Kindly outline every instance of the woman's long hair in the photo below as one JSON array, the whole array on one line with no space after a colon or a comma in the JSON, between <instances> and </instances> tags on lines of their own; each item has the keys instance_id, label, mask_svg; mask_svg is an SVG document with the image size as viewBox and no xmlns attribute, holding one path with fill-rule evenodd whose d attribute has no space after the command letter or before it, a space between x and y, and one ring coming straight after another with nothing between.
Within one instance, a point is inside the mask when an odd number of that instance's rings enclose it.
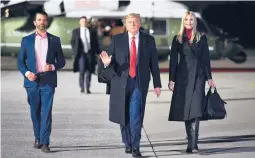
<instances>
[{"instance_id":1,"label":"woman's long hair","mask_svg":"<svg viewBox=\"0 0 255 158\"><path fill-rule=\"evenodd\" d=\"M192 34L191 38L189 42L192 43L194 39L195 38L196 38L196 42L198 42L200 40L201 36L201 34L197 31L196 27L197 29L197 22L196 17L194 13L195 12L189 11L187 11L183 16L181 22L180 30L178 34L177 35L177 39L181 44L183 40L183 36L185 29L184 22L185 24L185 18L189 15L191 15L193 18L193 25Z\"/></svg>"}]
</instances>

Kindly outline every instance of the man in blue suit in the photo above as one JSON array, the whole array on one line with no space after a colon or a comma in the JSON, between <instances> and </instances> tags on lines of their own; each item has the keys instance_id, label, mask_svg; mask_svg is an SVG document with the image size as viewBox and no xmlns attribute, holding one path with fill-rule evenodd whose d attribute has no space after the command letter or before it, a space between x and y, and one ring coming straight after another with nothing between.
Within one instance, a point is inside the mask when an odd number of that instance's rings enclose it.
<instances>
[{"instance_id":1,"label":"man in blue suit","mask_svg":"<svg viewBox=\"0 0 255 158\"><path fill-rule=\"evenodd\" d=\"M36 32L23 38L21 43L21 47L17 62L18 68L24 77L24 86L27 92L28 102L30 106L31 117L33 124L35 140L34 144L34 148L39 149L46 153L50 152L49 144L50 140L52 117L52 108L54 93L57 86L57 71L65 66L66 61L65 60L61 46L61 43L59 38L45 31L48 23L48 16L46 12L36 12L35 17L34 24L36 28Z\"/></svg>"}]
</instances>

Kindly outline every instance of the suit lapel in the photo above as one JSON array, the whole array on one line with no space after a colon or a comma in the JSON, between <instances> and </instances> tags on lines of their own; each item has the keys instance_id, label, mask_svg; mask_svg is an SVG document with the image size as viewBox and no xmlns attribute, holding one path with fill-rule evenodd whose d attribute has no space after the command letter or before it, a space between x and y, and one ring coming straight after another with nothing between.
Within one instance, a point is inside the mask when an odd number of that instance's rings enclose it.
<instances>
[{"instance_id":1,"label":"suit lapel","mask_svg":"<svg viewBox=\"0 0 255 158\"><path fill-rule=\"evenodd\" d=\"M31 47L32 53L31 54L34 58L35 60L35 38L36 34L34 32L31 36Z\"/></svg>"},{"instance_id":2,"label":"suit lapel","mask_svg":"<svg viewBox=\"0 0 255 158\"><path fill-rule=\"evenodd\" d=\"M32 71L35 73L37 72L36 67L36 62L35 47L35 38L36 34L34 33L30 35L30 44L29 42L30 46L30 51L28 51L29 55L31 55L33 60L30 62L33 62L33 66L34 64L33 69Z\"/></svg>"},{"instance_id":3,"label":"suit lapel","mask_svg":"<svg viewBox=\"0 0 255 158\"><path fill-rule=\"evenodd\" d=\"M51 34L47 33L48 42L48 46L46 58L46 62L49 63L48 60L50 54L51 46L52 38L53 38Z\"/></svg>"}]
</instances>

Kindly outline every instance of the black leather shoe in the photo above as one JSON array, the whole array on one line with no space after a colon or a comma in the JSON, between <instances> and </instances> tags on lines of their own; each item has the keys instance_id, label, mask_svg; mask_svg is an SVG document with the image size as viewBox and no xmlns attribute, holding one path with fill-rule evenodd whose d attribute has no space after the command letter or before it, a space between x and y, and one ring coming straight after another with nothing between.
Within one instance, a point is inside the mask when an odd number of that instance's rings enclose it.
<instances>
[{"instance_id":1,"label":"black leather shoe","mask_svg":"<svg viewBox=\"0 0 255 158\"><path fill-rule=\"evenodd\" d=\"M79 92L84 93L84 88L81 88L81 91Z\"/></svg>"},{"instance_id":2,"label":"black leather shoe","mask_svg":"<svg viewBox=\"0 0 255 158\"><path fill-rule=\"evenodd\" d=\"M132 154L132 149L128 147L125 148L125 153L128 154Z\"/></svg>"},{"instance_id":3,"label":"black leather shoe","mask_svg":"<svg viewBox=\"0 0 255 158\"><path fill-rule=\"evenodd\" d=\"M50 153L50 149L48 145L44 144L43 144L41 148L42 152L49 153Z\"/></svg>"},{"instance_id":4,"label":"black leather shoe","mask_svg":"<svg viewBox=\"0 0 255 158\"><path fill-rule=\"evenodd\" d=\"M142 156L140 152L139 148L134 148L132 151L132 156L135 157L141 157Z\"/></svg>"},{"instance_id":5,"label":"black leather shoe","mask_svg":"<svg viewBox=\"0 0 255 158\"><path fill-rule=\"evenodd\" d=\"M91 94L91 91L89 90L87 90L87 94Z\"/></svg>"},{"instance_id":6,"label":"black leather shoe","mask_svg":"<svg viewBox=\"0 0 255 158\"><path fill-rule=\"evenodd\" d=\"M39 140L35 140L34 145L35 150L36 149L40 149L41 148L40 141Z\"/></svg>"}]
</instances>

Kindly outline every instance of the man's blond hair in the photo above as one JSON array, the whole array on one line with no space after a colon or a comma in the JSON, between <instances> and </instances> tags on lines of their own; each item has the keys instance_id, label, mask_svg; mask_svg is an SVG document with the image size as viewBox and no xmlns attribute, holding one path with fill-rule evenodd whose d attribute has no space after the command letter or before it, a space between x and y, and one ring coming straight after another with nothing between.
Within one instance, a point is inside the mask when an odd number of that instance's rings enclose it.
<instances>
[{"instance_id":1,"label":"man's blond hair","mask_svg":"<svg viewBox=\"0 0 255 158\"><path fill-rule=\"evenodd\" d=\"M139 20L141 24L141 18L140 14L136 13L131 13L127 15L123 18L123 23L125 27L127 18L134 17L139 19Z\"/></svg>"}]
</instances>

